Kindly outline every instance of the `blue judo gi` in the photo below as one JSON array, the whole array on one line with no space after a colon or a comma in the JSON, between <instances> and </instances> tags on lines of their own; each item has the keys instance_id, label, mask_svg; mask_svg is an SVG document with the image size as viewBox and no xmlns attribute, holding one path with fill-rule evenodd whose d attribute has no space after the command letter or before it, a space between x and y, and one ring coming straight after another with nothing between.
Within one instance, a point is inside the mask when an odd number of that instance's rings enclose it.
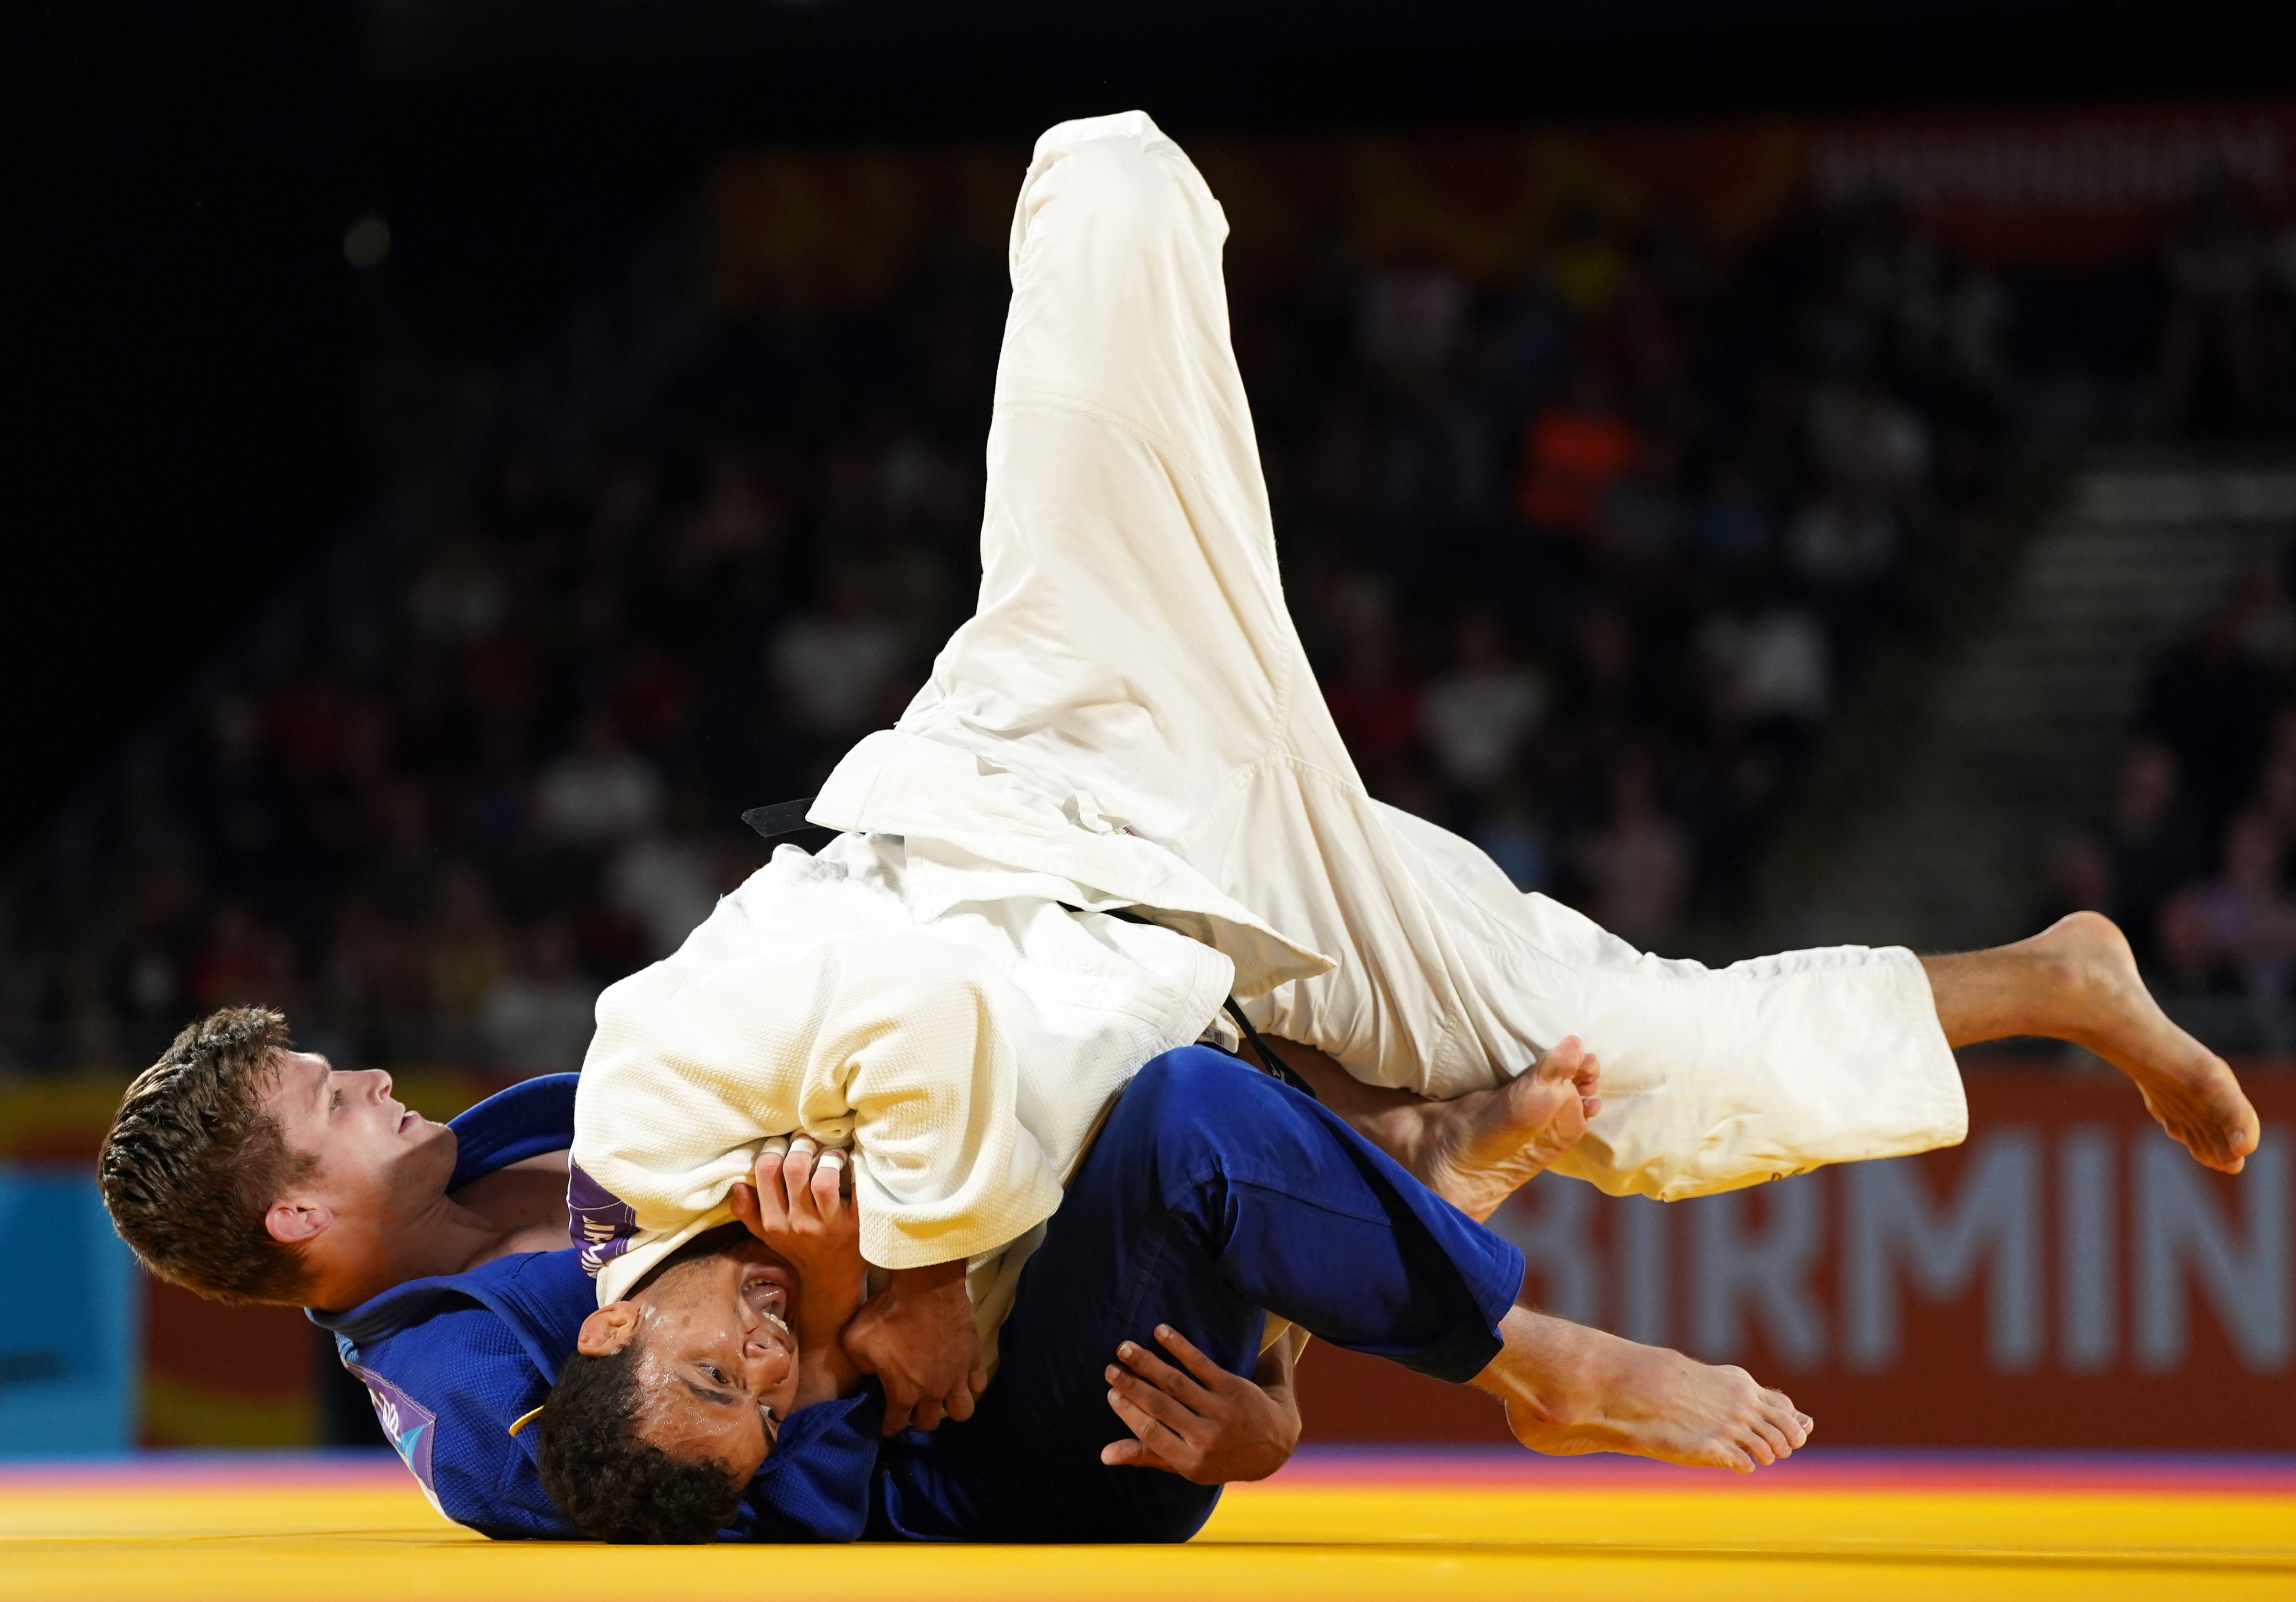
<instances>
[{"instance_id":1,"label":"blue judo gi","mask_svg":"<svg viewBox=\"0 0 2296 1602\"><path fill-rule=\"evenodd\" d=\"M800 1410L788 1420L725 1540L887 1540L1129 1541L1187 1540L1210 1516L1219 1492L1157 1471L1104 1466L1099 1450L1128 1432L1106 1403L1103 1371L1125 1339L1155 1351L1153 1326L1168 1322L1233 1373L1251 1373L1269 1310L1329 1341L1458 1384L1474 1376L1501 1349L1497 1326L1521 1286L1521 1253L1449 1206L1313 1100L1211 1049L1190 1046L1152 1060L1120 1098L1023 1271L1000 1342L1001 1370L971 1420L881 1441L882 1396L873 1381L857 1396ZM540 1487L530 1434L510 1437L508 1424L545 1400L596 1297L570 1249L505 1257L465 1274L409 1282L344 1313L310 1315L334 1334L346 1367L368 1387L385 1428L435 1504L450 1518L497 1538L577 1536ZM514 1086L455 1120L459 1160L449 1189L570 1139L572 1074Z\"/></svg>"},{"instance_id":2,"label":"blue judo gi","mask_svg":"<svg viewBox=\"0 0 2296 1602\"><path fill-rule=\"evenodd\" d=\"M1475 1376L1502 1349L1496 1327L1519 1294L1525 1269L1520 1252L1440 1199L1317 1103L1214 1050L1189 1046L1153 1059L1128 1087L1050 1220L1045 1243L1025 1266L1000 1340L1001 1370L970 1420L888 1441L874 1472L872 1538L1004 1541L1184 1541L1208 1518L1220 1492L1160 1471L1103 1466L1101 1448L1129 1433L1107 1404L1104 1371L1125 1339L1156 1352L1155 1324L1170 1323L1230 1372L1251 1373L1268 1311L1290 1319L1321 1339L1458 1384Z\"/></svg>"},{"instance_id":3,"label":"blue judo gi","mask_svg":"<svg viewBox=\"0 0 2296 1602\"><path fill-rule=\"evenodd\" d=\"M469 1272L409 1281L344 1312L311 1311L312 1320L332 1333L343 1364L367 1389L383 1428L433 1504L448 1518L495 1538L580 1539L545 1492L535 1464L535 1433L507 1434L510 1424L545 1401L586 1317L597 1307L595 1286L570 1248L502 1257ZM858 1397L800 1410L783 1428L776 1450L752 1482L739 1516L721 1538L734 1540L851 1540L863 1532L882 1417L882 1400L873 1386ZM451 1121L459 1146L448 1193L512 1163L571 1146L576 1074L528 1080L488 1098Z\"/></svg>"}]
</instances>

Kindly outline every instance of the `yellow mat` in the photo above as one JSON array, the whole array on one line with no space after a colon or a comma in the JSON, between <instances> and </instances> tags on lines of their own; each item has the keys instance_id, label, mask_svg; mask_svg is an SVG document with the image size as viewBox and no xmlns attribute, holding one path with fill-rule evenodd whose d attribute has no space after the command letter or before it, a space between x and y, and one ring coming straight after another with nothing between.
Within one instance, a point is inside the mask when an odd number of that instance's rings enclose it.
<instances>
[{"instance_id":1,"label":"yellow mat","mask_svg":"<svg viewBox=\"0 0 2296 1602\"><path fill-rule=\"evenodd\" d=\"M670 1549L490 1543L443 1524L404 1475L328 1464L211 1469L9 1472L0 1477L0 1598L43 1599L518 1598L755 1602L765 1598L1140 1599L1565 1598L2296 1598L2296 1474L1816 1473L1759 1481L1595 1470L1514 1475L1403 1460L1300 1465L1263 1485L1233 1487L1202 1535L1180 1548L734 1548Z\"/></svg>"}]
</instances>

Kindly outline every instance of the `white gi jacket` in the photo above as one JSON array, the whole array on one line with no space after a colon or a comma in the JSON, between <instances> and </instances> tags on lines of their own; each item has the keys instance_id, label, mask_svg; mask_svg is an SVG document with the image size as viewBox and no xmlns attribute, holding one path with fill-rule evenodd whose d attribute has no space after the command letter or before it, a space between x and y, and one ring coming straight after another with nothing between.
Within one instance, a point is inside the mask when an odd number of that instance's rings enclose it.
<instances>
[{"instance_id":1,"label":"white gi jacket","mask_svg":"<svg viewBox=\"0 0 2296 1602\"><path fill-rule=\"evenodd\" d=\"M675 1245L728 1217L723 1196L771 1133L854 1134L867 1256L889 1268L980 1255L1045 1219L1110 1094L1155 1052L1197 1037L1229 983L1259 1028L1324 1049L1358 1079L1446 1098L1502 1081L1570 1033L1602 1057L1603 1110L1555 1169L1614 1193L1677 1198L1960 1140L1967 1111L1922 966L1906 949L1836 947L1764 957L1718 969L1641 952L1546 896L1520 893L1474 845L1368 795L1322 700L1285 607L1251 421L1230 343L1219 256L1226 221L1199 173L1142 113L1062 124L1040 138L1014 214L1013 291L988 442L981 598L899 724L849 752L809 811L814 823L868 834L812 862L785 850L668 961L608 990L578 1105L572 1204L610 1300ZM1135 906L1163 931L1061 909Z\"/></svg>"},{"instance_id":2,"label":"white gi jacket","mask_svg":"<svg viewBox=\"0 0 2296 1602\"><path fill-rule=\"evenodd\" d=\"M892 1269L993 1254L1046 1219L1114 1095L1144 1062L1201 1036L1237 983L1258 992L1331 965L1268 929L1169 853L1090 817L1076 824L980 769L971 755L888 734L864 742L833 776L824 801L874 788L897 817L904 792L972 796L979 829L908 842L890 834L842 836L816 859L787 846L716 909L676 953L605 990L577 1101L571 1202L603 1302L616 1299L685 1240L730 1220L727 1190L750 1171L766 1136L802 1131L828 1145L852 1145L865 1257ZM1099 909L1144 904L1190 932L1109 918ZM974 856L965 842L1002 845L1002 863Z\"/></svg>"}]
</instances>

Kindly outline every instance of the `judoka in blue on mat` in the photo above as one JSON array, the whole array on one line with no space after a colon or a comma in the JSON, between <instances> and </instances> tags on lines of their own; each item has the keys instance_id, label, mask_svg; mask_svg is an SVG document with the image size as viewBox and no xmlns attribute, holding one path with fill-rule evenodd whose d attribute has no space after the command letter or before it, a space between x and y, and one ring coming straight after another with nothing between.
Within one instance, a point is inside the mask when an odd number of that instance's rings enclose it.
<instances>
[{"instance_id":1,"label":"judoka in blue on mat","mask_svg":"<svg viewBox=\"0 0 2296 1602\"><path fill-rule=\"evenodd\" d=\"M1012 228L1013 291L988 445L981 600L902 719L847 755L809 810L839 837L816 857L784 847L668 958L609 989L572 1108L571 1144L482 1167L457 1155L463 1135L398 1107L387 1080L291 1052L276 1014L222 1014L190 1029L130 1089L102 1159L105 1195L122 1233L154 1270L209 1294L324 1308L355 1362L477 1308L501 1363L484 1384L422 1366L429 1395L362 1361L379 1407L472 1436L472 1463L501 1468L519 1510L491 1521L477 1478L448 1511L496 1532L691 1538L722 1511L726 1530L850 1535L850 1461L867 1458L880 1531L947 1537L1181 1534L1203 1508L1121 1462L1182 1439L1154 1409L1179 1409L1212 1457L1246 1462L1296 1339L1253 1339L1259 1314L1499 1393L1525 1445L1749 1469L1800 1444L1808 1421L1752 1379L1516 1308L1521 1268L1479 1221L1544 1168L1616 1193L1676 1198L1959 1140L1967 1120L1952 1047L2017 1033L2076 1040L2128 1072L2164 1128L2208 1165L2235 1172L2258 1139L2256 1118L2226 1065L2160 1014L2111 923L2079 914L2013 946L1944 957L1856 947L1786 953L1718 969L1642 954L1547 897L1520 894L1472 844L1369 797L1340 742L1285 612L1250 421L1227 336L1218 205L1184 154L1139 112L1061 125L1039 140ZM1059 1419L1120 1461L1054 1486L1000 1478L988 1446ZM569 1260L540 1250L570 1223L597 1304L571 1333L513 1286L567 1282ZM1226 1016L1227 998L1317 1104L1218 1053L1262 1054ZM1150 1346L1159 1319L1193 1339L1219 1392ZM1090 1341L1126 1343L1089 1360L1134 1374L1110 1402L1077 1366ZM1192 1305L1151 1306L1087 1268L1128 1277ZM868 1274L855 1284L824 1241L848 1230ZM694 1367L714 1319L739 1363Z\"/></svg>"}]
</instances>

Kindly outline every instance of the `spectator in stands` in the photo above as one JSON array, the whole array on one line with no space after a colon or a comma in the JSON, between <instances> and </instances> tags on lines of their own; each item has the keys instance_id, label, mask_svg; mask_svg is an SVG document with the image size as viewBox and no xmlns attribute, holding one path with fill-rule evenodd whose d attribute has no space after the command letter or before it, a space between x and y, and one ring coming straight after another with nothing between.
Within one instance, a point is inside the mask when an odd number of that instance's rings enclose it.
<instances>
[{"instance_id":1,"label":"spectator in stands","mask_svg":"<svg viewBox=\"0 0 2296 1602\"><path fill-rule=\"evenodd\" d=\"M1372 500L1377 453L1367 410L1360 395L1344 388L1321 408L1321 418L1302 460L1302 489L1308 504L1349 526L1368 511Z\"/></svg>"},{"instance_id":2,"label":"spectator in stands","mask_svg":"<svg viewBox=\"0 0 2296 1602\"><path fill-rule=\"evenodd\" d=\"M1710 568L1734 572L1754 567L1771 555L1772 515L1742 463L1730 459L1717 466L1705 500L1695 513L1692 524L1692 546L1699 559Z\"/></svg>"},{"instance_id":3,"label":"spectator in stands","mask_svg":"<svg viewBox=\"0 0 2296 1602\"><path fill-rule=\"evenodd\" d=\"M1472 295L1468 285L1454 271L1423 267L1374 272L1365 275L1357 298L1357 342L1359 352L1369 367L1392 374L1426 373L1442 369L1455 358L1465 327Z\"/></svg>"},{"instance_id":4,"label":"spectator in stands","mask_svg":"<svg viewBox=\"0 0 2296 1602\"><path fill-rule=\"evenodd\" d=\"M116 977L109 990L119 1001L118 1012L135 1028L138 1047L179 1023L181 1014L188 1008L185 974L193 942L196 937L197 888L188 875L172 867L145 872L137 882L123 915L120 949L114 966Z\"/></svg>"},{"instance_id":5,"label":"spectator in stands","mask_svg":"<svg viewBox=\"0 0 2296 1602\"><path fill-rule=\"evenodd\" d=\"M2188 1003L2207 997L2237 992L2238 983L2223 961L2204 908L2196 895L2181 892L2166 900L2160 908L2156 927L2149 932L2148 948L2157 953L2158 988L2165 1003Z\"/></svg>"},{"instance_id":6,"label":"spectator in stands","mask_svg":"<svg viewBox=\"0 0 2296 1602\"><path fill-rule=\"evenodd\" d=\"M1513 658L1503 629L1487 609L1469 608L1460 614L1453 629L1454 660L1451 668L1428 686L1420 704L1420 727L1445 779L1461 790L1478 793L1492 789L1514 768L1526 741L1538 730L1549 704L1546 683L1532 668Z\"/></svg>"},{"instance_id":7,"label":"spectator in stands","mask_svg":"<svg viewBox=\"0 0 2296 1602\"><path fill-rule=\"evenodd\" d=\"M674 526L662 555L672 579L699 575L724 563L760 561L779 545L783 524L779 510L766 493L757 464L749 453L722 447L710 454L707 486L701 499Z\"/></svg>"},{"instance_id":8,"label":"spectator in stands","mask_svg":"<svg viewBox=\"0 0 2296 1602\"><path fill-rule=\"evenodd\" d=\"M1678 453L1671 440L1654 437L1636 454L1623 474L1605 491L1598 541L1606 557L1629 571L1660 572L1678 555L1687 530L1690 516L1677 485Z\"/></svg>"},{"instance_id":9,"label":"spectator in stands","mask_svg":"<svg viewBox=\"0 0 2296 1602\"><path fill-rule=\"evenodd\" d=\"M1514 500L1518 513L1535 527L1586 538L1599 530L1608 493L1625 475L1644 448L1640 436L1619 408L1614 382L1607 366L1598 359L1582 357L1575 366L1565 398L1535 415L1525 428Z\"/></svg>"},{"instance_id":10,"label":"spectator in stands","mask_svg":"<svg viewBox=\"0 0 2296 1602\"><path fill-rule=\"evenodd\" d=\"M2227 175L2210 185L2198 199L2185 224L2168 242L2161 260L2170 295L2161 344L2161 384L2173 415L2187 426L2216 433L2255 424L2261 415L2267 349L2264 316L2266 242L2248 195ZM2215 396L2203 392L2212 384L2218 387Z\"/></svg>"},{"instance_id":11,"label":"spectator in stands","mask_svg":"<svg viewBox=\"0 0 2296 1602\"><path fill-rule=\"evenodd\" d=\"M570 750L544 770L537 788L536 806L543 831L554 839L594 849L640 833L655 824L664 803L664 785L652 762L624 745L615 716L602 705L585 714L578 726Z\"/></svg>"},{"instance_id":12,"label":"spectator in stands","mask_svg":"<svg viewBox=\"0 0 2296 1602\"><path fill-rule=\"evenodd\" d=\"M266 998L296 993L293 949L282 932L263 922L246 903L235 900L225 903L213 916L206 939L188 965L186 989L193 1009L204 1012L228 1006L267 1003Z\"/></svg>"},{"instance_id":13,"label":"spectator in stands","mask_svg":"<svg viewBox=\"0 0 2296 1602\"><path fill-rule=\"evenodd\" d=\"M1968 393L1997 404L2006 396L2011 380L2005 338L2014 310L2011 296L1997 274L1972 266L1963 267L1945 310L1945 319L1940 331L1946 370Z\"/></svg>"},{"instance_id":14,"label":"spectator in stands","mask_svg":"<svg viewBox=\"0 0 2296 1602\"><path fill-rule=\"evenodd\" d=\"M85 952L70 956L61 964L56 982L57 1000L68 1066L102 1072L117 1065L122 1046L114 1015L102 990L95 963Z\"/></svg>"},{"instance_id":15,"label":"spectator in stands","mask_svg":"<svg viewBox=\"0 0 2296 1602\"><path fill-rule=\"evenodd\" d=\"M2181 804L2179 768L2174 752L2156 739L2139 738L2124 755L2111 806L2102 831L2109 860L2112 899L2108 910L2128 934L2141 965L2149 965L2155 955L2152 935L2163 900L2200 861L2201 837L2192 813Z\"/></svg>"},{"instance_id":16,"label":"spectator in stands","mask_svg":"<svg viewBox=\"0 0 2296 1602\"><path fill-rule=\"evenodd\" d=\"M509 605L509 592L488 550L479 540L463 533L443 542L429 564L411 585L406 603L418 638L450 648L489 635L504 620Z\"/></svg>"},{"instance_id":17,"label":"spectator in stands","mask_svg":"<svg viewBox=\"0 0 2296 1602\"><path fill-rule=\"evenodd\" d=\"M585 980L576 963L572 938L562 921L545 918L516 940L510 968L487 996L479 1016L479 1031L491 1065L518 1076L579 1070L593 1031L598 986Z\"/></svg>"},{"instance_id":18,"label":"spectator in stands","mask_svg":"<svg viewBox=\"0 0 2296 1602\"><path fill-rule=\"evenodd\" d=\"M1900 555L1899 519L1889 501L1852 480L1836 479L1814 498L1796 519L1788 535L1787 552L1791 568L1816 591L1833 600L1837 608L1848 608L1891 572Z\"/></svg>"},{"instance_id":19,"label":"spectator in stands","mask_svg":"<svg viewBox=\"0 0 2296 1602\"><path fill-rule=\"evenodd\" d=\"M357 881L363 899L383 916L408 926L419 920L430 906L437 861L430 832L430 799L423 785L413 777L399 777L380 786L369 800L367 835L373 843Z\"/></svg>"},{"instance_id":20,"label":"spectator in stands","mask_svg":"<svg viewBox=\"0 0 2296 1602\"><path fill-rule=\"evenodd\" d=\"M2283 843L2296 842L2296 706L2284 705L2276 714L2270 752L2254 793L2254 808L2270 820Z\"/></svg>"},{"instance_id":21,"label":"spectator in stands","mask_svg":"<svg viewBox=\"0 0 2296 1602\"><path fill-rule=\"evenodd\" d=\"M1646 683L1637 630L1629 608L1612 594L1596 595L1580 609L1574 634L1569 701L1576 721L1582 728L1618 732L1647 723Z\"/></svg>"},{"instance_id":22,"label":"spectator in stands","mask_svg":"<svg viewBox=\"0 0 2296 1602\"><path fill-rule=\"evenodd\" d=\"M307 966L320 1001L299 1015L343 1064L468 1057L501 1068L572 1063L584 995L680 941L751 847L731 821L743 805L804 793L824 757L895 714L972 587L988 344L1007 286L1000 260L937 264L881 306L742 327L640 312L633 327L681 326L690 345L611 358L586 342L579 398L555 407L537 385L463 444L474 465L464 492L408 543L365 547L359 582L305 597L176 740L160 858L121 848L114 889L56 916L11 1027L45 1031L20 1057L90 1061L228 992L279 1003ZM2002 398L2022 380L2001 336L2021 286L1945 259L1900 218L1866 216L1838 237L1798 224L1728 260L1709 249L1693 216L1659 209L1633 237L1585 197L1569 203L1544 254L1477 284L1455 262L1367 260L1332 236L1306 251L1299 278L1239 275L1235 310L1292 597L1353 758L1382 800L1446 817L1528 888L1573 877L1602 916L1647 941L1681 926L1686 883L1717 920L1750 912L1754 862L1868 635L1897 616L1934 512L1982 527ZM2259 758L2193 785L2214 799L2157 812L2140 776L2098 831L2113 862L2115 909L2144 949L2160 902L2192 867L2199 828L2251 798ZM2231 670L2164 673L2157 723L2201 776L2220 742L2185 716L2195 702L2219 722L2290 655L2249 617ZM1556 647L1551 680L1509 652L1496 619ZM164 916L135 886L162 859L185 870ZM2259 802L2289 827L2295 768ZM242 907L208 905L202 883L245 886Z\"/></svg>"},{"instance_id":23,"label":"spectator in stands","mask_svg":"<svg viewBox=\"0 0 2296 1602\"><path fill-rule=\"evenodd\" d=\"M1527 892L1550 890L1554 876L1552 843L1546 826L1530 801L1525 785L1511 780L1486 799L1472 835L1473 842L1487 852L1518 889Z\"/></svg>"},{"instance_id":24,"label":"spectator in stands","mask_svg":"<svg viewBox=\"0 0 2296 1602\"><path fill-rule=\"evenodd\" d=\"M2236 818L2226 831L2221 869L2217 879L2177 893L2177 900L2189 902L2192 910L2166 915L2165 921L2179 927L2195 914L2210 951L2237 977L2253 1006L2267 1050L2284 1051L2291 1046L2288 1010L2291 974L2296 972L2296 902L2290 900L2283 885L2284 845L2269 819L2251 811Z\"/></svg>"},{"instance_id":25,"label":"spectator in stands","mask_svg":"<svg viewBox=\"0 0 2296 1602\"><path fill-rule=\"evenodd\" d=\"M2064 835L2050 845L2047 887L2036 914L2042 928L2078 910L2110 913L2114 902L2112 855L2103 841L2093 834L2082 830Z\"/></svg>"},{"instance_id":26,"label":"spectator in stands","mask_svg":"<svg viewBox=\"0 0 2296 1602\"><path fill-rule=\"evenodd\" d=\"M505 936L484 882L468 864L457 862L447 867L436 880L433 915L421 939L428 963L430 998L439 1040L450 1061L473 1056L466 1047L479 1012L502 976L506 965Z\"/></svg>"},{"instance_id":27,"label":"spectator in stands","mask_svg":"<svg viewBox=\"0 0 2296 1602\"><path fill-rule=\"evenodd\" d=\"M1336 645L1343 666L1324 684L1326 702L1366 785L1376 795L1390 797L1398 771L1414 754L1423 725L1418 691L1403 672L1390 602L1384 587L1374 579L1358 573L1332 579L1320 587L1324 631Z\"/></svg>"},{"instance_id":28,"label":"spectator in stands","mask_svg":"<svg viewBox=\"0 0 2296 1602\"><path fill-rule=\"evenodd\" d=\"M2212 615L2194 638L2172 652L2155 670L2144 689L2138 727L2176 753L2185 791L2202 826L2213 835L2251 789L2260 769L2275 713L2285 689L2278 674L2252 659L2243 648L2244 609L2227 607Z\"/></svg>"},{"instance_id":29,"label":"spectator in stands","mask_svg":"<svg viewBox=\"0 0 2296 1602\"><path fill-rule=\"evenodd\" d=\"M693 785L686 785L674 796L668 826L635 836L619 848L607 867L603 886L608 903L642 926L648 957L658 959L673 952L710 912L720 892L720 870L703 828L707 805Z\"/></svg>"},{"instance_id":30,"label":"spectator in stands","mask_svg":"<svg viewBox=\"0 0 2296 1602\"><path fill-rule=\"evenodd\" d=\"M1870 381L1820 388L1810 405L1811 455L1821 476L1860 497L1888 504L1904 505L1921 491L1930 470L1931 448L1929 431L1917 416Z\"/></svg>"},{"instance_id":31,"label":"spectator in stands","mask_svg":"<svg viewBox=\"0 0 2296 1602\"><path fill-rule=\"evenodd\" d=\"M905 687L906 643L895 624L885 615L884 596L870 571L849 563L832 568L824 579L820 606L783 627L770 648L769 674L791 719L801 727L831 742L843 741L890 719Z\"/></svg>"},{"instance_id":32,"label":"spectator in stands","mask_svg":"<svg viewBox=\"0 0 2296 1602\"><path fill-rule=\"evenodd\" d=\"M1691 881L1687 837L1659 805L1655 775L1646 753L1632 752L1613 763L1609 777L1610 812L1604 826L1579 843L1577 867L1589 891L1585 910L1605 928L1644 948L1660 947L1676 930Z\"/></svg>"},{"instance_id":33,"label":"spectator in stands","mask_svg":"<svg viewBox=\"0 0 2296 1602\"><path fill-rule=\"evenodd\" d=\"M1709 699L1726 699L1734 715L1754 726L1783 721L1804 736L1827 716L1831 701L1831 668L1825 634L1813 613L1792 601L1778 598L1748 611L1715 612L1702 625L1693 645L1695 656L1707 675Z\"/></svg>"},{"instance_id":34,"label":"spectator in stands","mask_svg":"<svg viewBox=\"0 0 2296 1602\"><path fill-rule=\"evenodd\" d=\"M429 1048L427 987L411 932L381 916L366 898L353 892L339 899L324 958L317 975L317 988L324 1004L318 1016L327 1054L348 1063L405 1062L420 1059ZM323 1044L316 1039L306 1043L316 1050Z\"/></svg>"}]
</instances>

